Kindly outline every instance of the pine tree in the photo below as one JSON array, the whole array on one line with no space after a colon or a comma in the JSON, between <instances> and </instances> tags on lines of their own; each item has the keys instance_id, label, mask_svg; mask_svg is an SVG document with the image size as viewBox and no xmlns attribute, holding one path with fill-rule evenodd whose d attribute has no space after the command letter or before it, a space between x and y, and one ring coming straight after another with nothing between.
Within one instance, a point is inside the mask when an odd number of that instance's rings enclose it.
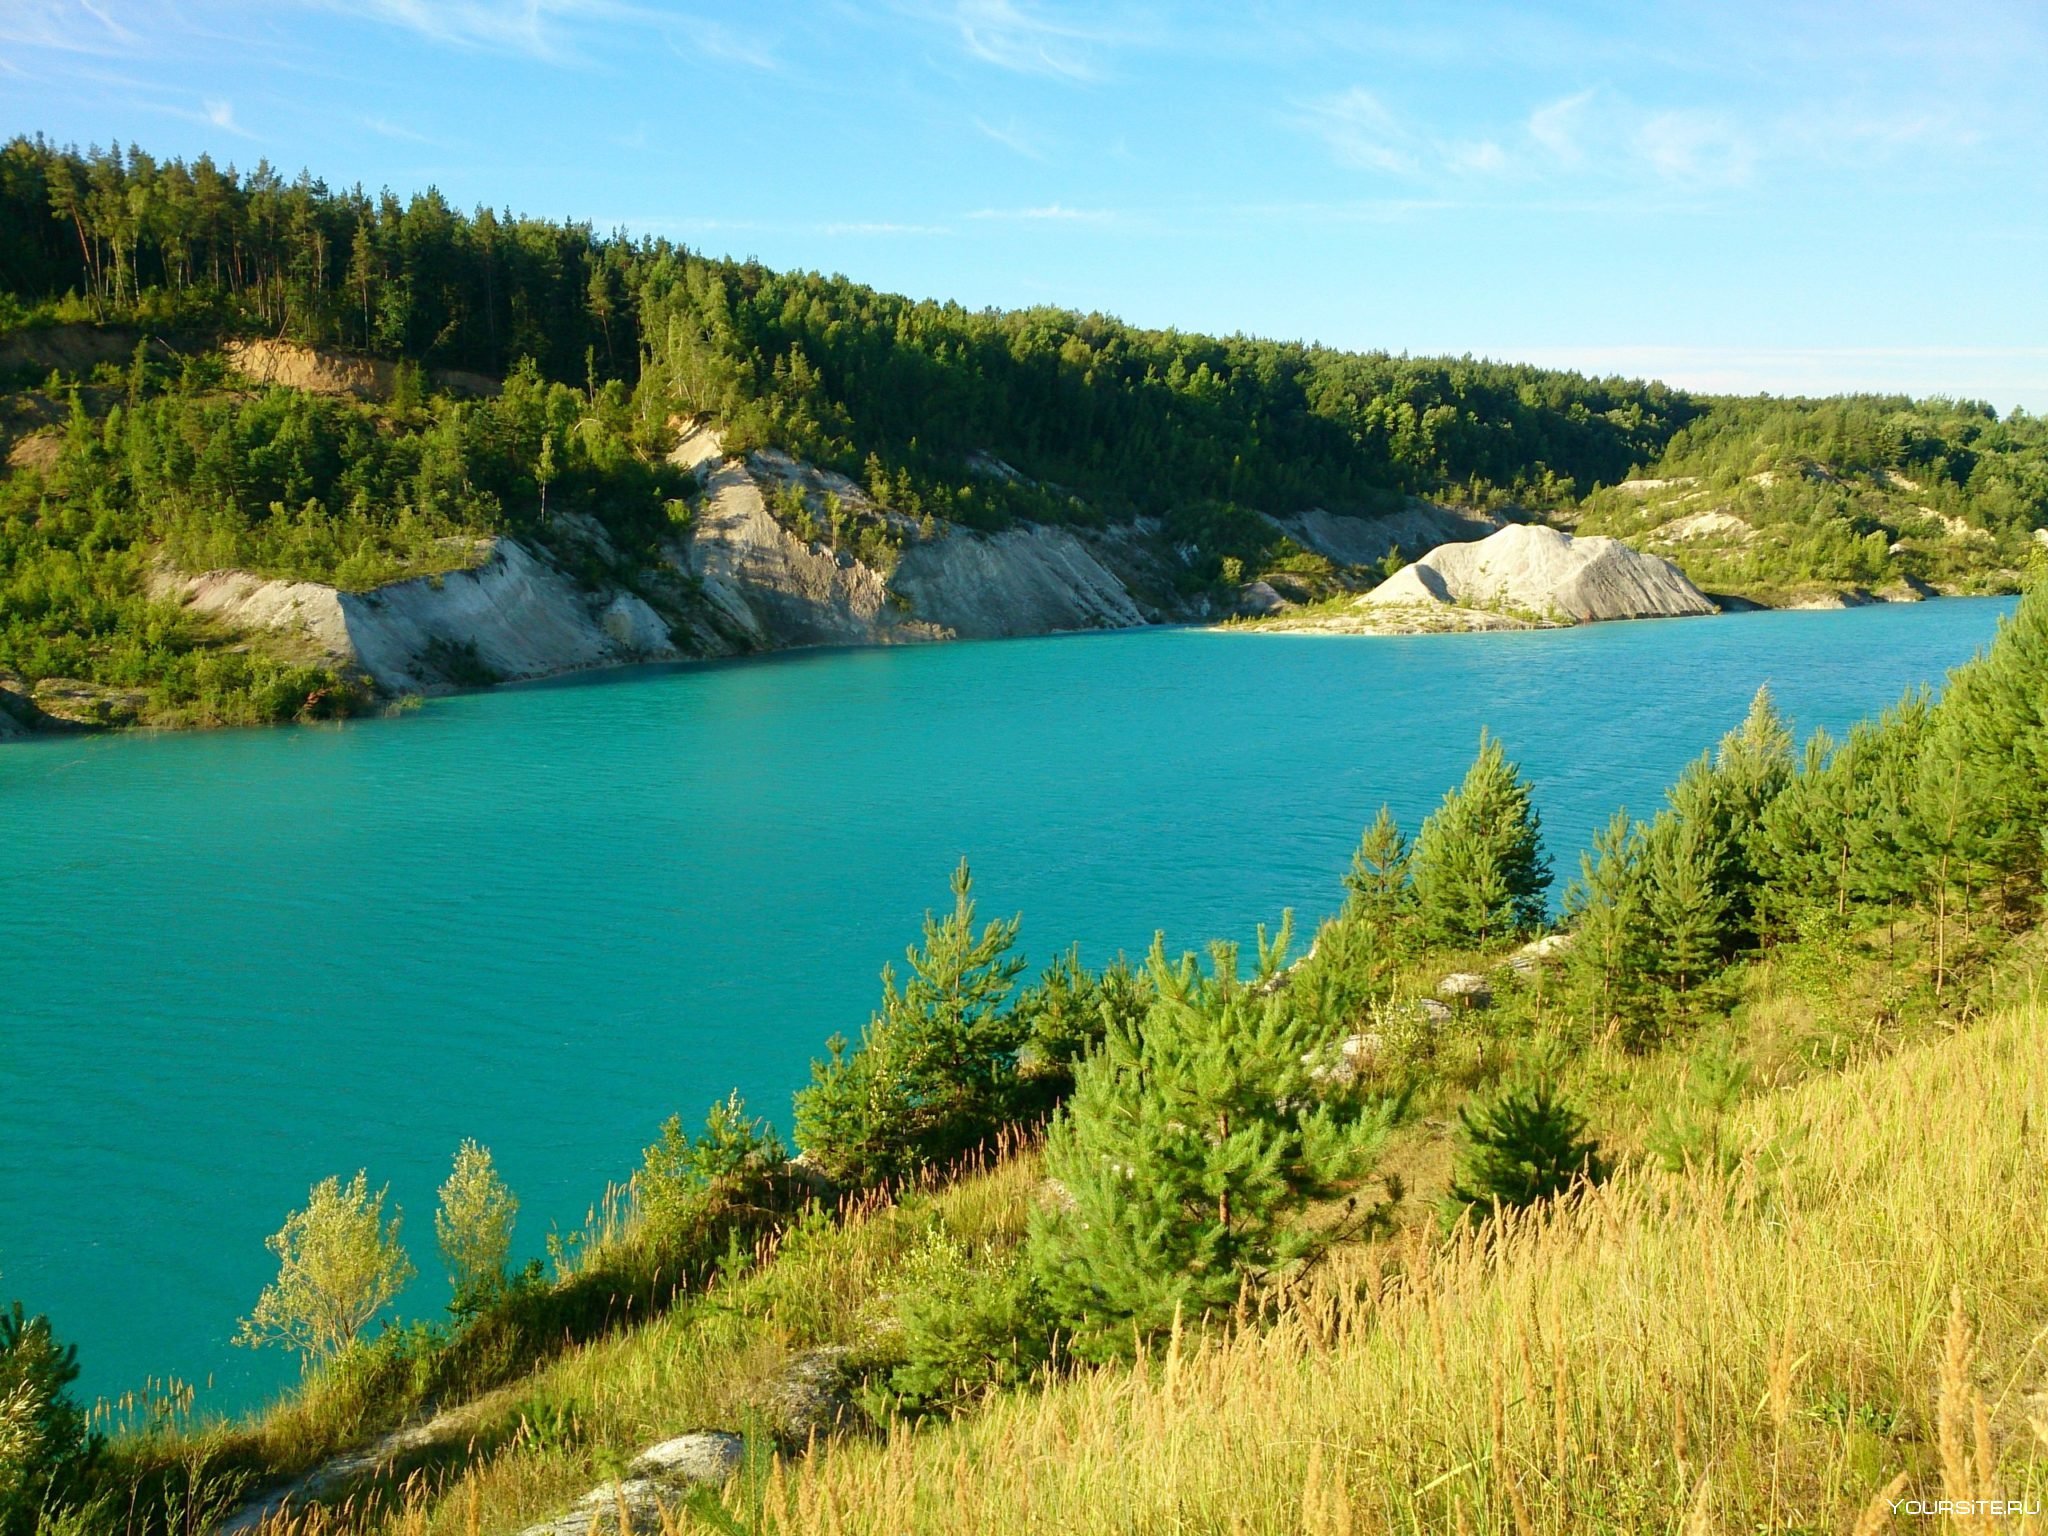
<instances>
[{"instance_id":1,"label":"pine tree","mask_svg":"<svg viewBox=\"0 0 2048 1536\"><path fill-rule=\"evenodd\" d=\"M1001 1124L1015 1080L1021 1023L1003 1007L1025 962L1011 953L1020 925L1018 918L992 921L976 932L971 872L964 858L951 880L955 908L942 919L926 913L922 946L907 949L909 977L899 992L893 967L883 969L883 1002L854 1050L835 1036L828 1061L813 1064L812 1083L796 1096L796 1138L806 1157L843 1187L864 1187L899 1178L977 1145Z\"/></svg>"},{"instance_id":2,"label":"pine tree","mask_svg":"<svg viewBox=\"0 0 2048 1536\"><path fill-rule=\"evenodd\" d=\"M1450 1214L1485 1214L1497 1206L1517 1210L1565 1192L1579 1181L1597 1182L1607 1174L1596 1139L1586 1136L1584 1118L1563 1098L1554 1079L1544 1072L1532 1078L1513 1082L1460 1109L1461 1142L1447 1204Z\"/></svg>"},{"instance_id":3,"label":"pine tree","mask_svg":"<svg viewBox=\"0 0 2048 1536\"><path fill-rule=\"evenodd\" d=\"M1836 760L1838 747L1823 729L1810 736L1792 780L1762 815L1757 853L1761 877L1754 912L1760 938L1789 936L1800 931L1802 914L1821 902L1846 912L1848 844L1845 836L1848 776Z\"/></svg>"},{"instance_id":4,"label":"pine tree","mask_svg":"<svg viewBox=\"0 0 2048 1536\"><path fill-rule=\"evenodd\" d=\"M1725 846L1702 821L1681 818L1668 811L1660 814L1645 838L1644 868L1646 873L1649 925L1657 966L1667 990L1680 1010L1689 1009L1692 993L1718 969L1725 944L1730 908L1729 895L1720 883L1719 856Z\"/></svg>"},{"instance_id":5,"label":"pine tree","mask_svg":"<svg viewBox=\"0 0 2048 1536\"><path fill-rule=\"evenodd\" d=\"M88 1433L88 1417L69 1391L79 1374L76 1345L59 1345L46 1316L28 1315L19 1300L0 1312L0 1536L24 1536L72 1522L55 1513L76 1490L71 1486L94 1453L98 1438Z\"/></svg>"},{"instance_id":6,"label":"pine tree","mask_svg":"<svg viewBox=\"0 0 2048 1536\"><path fill-rule=\"evenodd\" d=\"M1319 929L1309 959L1297 972L1294 983L1298 993L1314 993L1333 1018L1355 1019L1385 993L1412 938L1413 896L1408 874L1410 850L1389 808L1383 805L1364 833L1344 882L1348 893L1342 910Z\"/></svg>"},{"instance_id":7,"label":"pine tree","mask_svg":"<svg viewBox=\"0 0 2048 1536\"><path fill-rule=\"evenodd\" d=\"M1955 697L1953 682L1950 699L1922 744L1911 794L1912 820L1907 842L1919 855L1921 890L1935 912L1935 991L1941 995L1953 971L1958 905L1966 918L1977 895L2011 858L2018 831L1996 817L2001 800L2000 781L2012 771L2009 764L1988 765L1973 757L1967 724L1945 708Z\"/></svg>"},{"instance_id":8,"label":"pine tree","mask_svg":"<svg viewBox=\"0 0 2048 1536\"><path fill-rule=\"evenodd\" d=\"M1623 1028L1634 1036L1647 1021L1651 943L1643 827L1630 821L1625 810L1617 810L1607 826L1595 835L1591 849L1581 855L1581 874L1565 898L1565 918L1575 937L1566 954L1565 975L1575 1001L1597 1030Z\"/></svg>"},{"instance_id":9,"label":"pine tree","mask_svg":"<svg viewBox=\"0 0 2048 1536\"><path fill-rule=\"evenodd\" d=\"M1392 952L1401 922L1413 911L1413 895L1409 879L1410 850L1389 807L1383 804L1362 838L1345 879L1350 914L1366 926L1382 951Z\"/></svg>"},{"instance_id":10,"label":"pine tree","mask_svg":"<svg viewBox=\"0 0 2048 1536\"><path fill-rule=\"evenodd\" d=\"M1540 820L1527 785L1498 742L1482 730L1478 756L1463 781L1422 825L1409 859L1415 904L1424 937L1435 944L1470 948L1535 926L1542 921L1552 868L1541 847Z\"/></svg>"},{"instance_id":11,"label":"pine tree","mask_svg":"<svg viewBox=\"0 0 2048 1536\"><path fill-rule=\"evenodd\" d=\"M1791 782L1794 760L1793 735L1777 708L1767 684L1758 688L1743 723L1723 738L1716 753L1708 798L1711 808L1715 883L1727 894L1730 937L1746 943L1756 939L1755 892L1761 881L1758 853L1763 813ZM1684 806L1674 797L1674 808L1684 812Z\"/></svg>"},{"instance_id":12,"label":"pine tree","mask_svg":"<svg viewBox=\"0 0 2048 1536\"><path fill-rule=\"evenodd\" d=\"M1392 1122L1390 1108L1325 1104L1305 1063L1322 1043L1322 1022L1292 1008L1287 993L1241 985L1232 947L1216 947L1212 972L1204 977L1191 956L1171 965L1156 941L1148 964L1156 1000L1139 1028L1117 1027L1078 1070L1075 1092L1053 1124L1046 1151L1048 1173L1066 1197L1033 1213L1031 1262L1047 1297L1084 1356L1126 1353L1135 1341L1234 1303L1244 1282L1296 1263L1316 1248L1318 1236L1298 1219L1305 1204L1366 1171Z\"/></svg>"}]
</instances>

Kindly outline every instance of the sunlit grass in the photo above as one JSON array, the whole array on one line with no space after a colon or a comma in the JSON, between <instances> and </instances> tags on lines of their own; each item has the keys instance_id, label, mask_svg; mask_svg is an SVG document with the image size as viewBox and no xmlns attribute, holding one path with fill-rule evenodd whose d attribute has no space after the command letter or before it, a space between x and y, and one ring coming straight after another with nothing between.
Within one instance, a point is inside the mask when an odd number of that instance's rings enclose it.
<instances>
[{"instance_id":1,"label":"sunlit grass","mask_svg":"<svg viewBox=\"0 0 2048 1536\"><path fill-rule=\"evenodd\" d=\"M1352 1251L1329 1264L1274 1328L1188 1338L1149 1367L1101 1369L933 1430L898 1429L883 1445L849 1444L780 1471L768 1498L769 1529L788 1532L1469 1530L1515 1532L1883 1529L1889 1497L2042 1497L2048 1479L2037 1394L2048 1380L2048 1138L2048 1036L2040 1007L2028 1005L1965 1033L1758 1099L1738 1120L1751 1154L1734 1173L1630 1171L1564 1209L1440 1243L1418 1227L1392 1249Z\"/></svg>"}]
</instances>

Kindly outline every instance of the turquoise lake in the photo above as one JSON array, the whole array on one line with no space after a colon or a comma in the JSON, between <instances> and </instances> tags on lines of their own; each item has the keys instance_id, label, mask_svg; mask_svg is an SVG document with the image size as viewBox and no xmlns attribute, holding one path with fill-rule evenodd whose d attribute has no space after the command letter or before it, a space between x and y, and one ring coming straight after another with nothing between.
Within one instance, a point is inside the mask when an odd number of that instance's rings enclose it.
<instances>
[{"instance_id":1,"label":"turquoise lake","mask_svg":"<svg viewBox=\"0 0 2048 1536\"><path fill-rule=\"evenodd\" d=\"M574 1227L673 1111L692 1121L732 1086L786 1126L788 1097L831 1032L855 1033L960 855L971 857L985 916L1021 911L1033 966L1077 939L1092 961L1166 937L1188 948L1297 909L1303 932L1334 907L1358 831L1385 800L1410 830L1465 768L1486 724L1531 776L1561 879L1615 804L1647 814L1678 769L1734 723L1764 681L1800 728L1841 728L1964 660L1989 640L2009 601L1945 600L1921 605L1609 625L1542 633L1367 639L1165 630L905 649L803 653L741 663L645 669L438 700L412 715L339 727L42 741L0 750L0 1299L18 1295L80 1345L88 1394L113 1393L166 1373L202 1385L201 1406L244 1408L293 1378L290 1358L231 1349L228 1339L275 1268L262 1243L320 1176L363 1168L393 1190L421 1276L403 1310L433 1316L445 1301L432 1241L433 1193L464 1135L486 1141L521 1200L519 1256L541 1253L549 1226Z\"/></svg>"}]
</instances>

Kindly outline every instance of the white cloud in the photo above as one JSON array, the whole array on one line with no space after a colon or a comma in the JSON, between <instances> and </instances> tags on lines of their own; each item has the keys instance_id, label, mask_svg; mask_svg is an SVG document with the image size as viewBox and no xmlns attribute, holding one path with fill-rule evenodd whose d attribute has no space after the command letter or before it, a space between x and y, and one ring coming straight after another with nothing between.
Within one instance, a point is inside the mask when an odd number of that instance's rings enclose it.
<instances>
[{"instance_id":1,"label":"white cloud","mask_svg":"<svg viewBox=\"0 0 2048 1536\"><path fill-rule=\"evenodd\" d=\"M1306 120L1309 127L1325 141L1338 161L1351 167L1410 176L1418 171L1413 135L1403 128L1379 99L1364 87L1357 87L1310 104Z\"/></svg>"},{"instance_id":2,"label":"white cloud","mask_svg":"<svg viewBox=\"0 0 2048 1536\"><path fill-rule=\"evenodd\" d=\"M1577 136L1578 124L1584 109L1594 96L1593 90L1587 89L1545 104L1530 113L1526 126L1530 137L1557 160L1567 165L1576 165L1585 158Z\"/></svg>"},{"instance_id":3,"label":"white cloud","mask_svg":"<svg viewBox=\"0 0 2048 1536\"><path fill-rule=\"evenodd\" d=\"M1444 151L1445 163L1452 169L1473 174L1494 175L1508 171L1510 163L1509 157L1500 144L1492 140L1448 145Z\"/></svg>"},{"instance_id":4,"label":"white cloud","mask_svg":"<svg viewBox=\"0 0 2048 1536\"><path fill-rule=\"evenodd\" d=\"M1463 175L1497 176L1511 169L1511 157L1496 138L1441 140L1407 126L1368 88L1354 88L1310 103L1299 123L1324 141L1339 164L1413 179L1432 171Z\"/></svg>"},{"instance_id":5,"label":"white cloud","mask_svg":"<svg viewBox=\"0 0 2048 1536\"><path fill-rule=\"evenodd\" d=\"M883 221L831 222L818 226L818 232L830 236L893 236L897 235L940 236L950 235L954 232L947 226Z\"/></svg>"},{"instance_id":6,"label":"white cloud","mask_svg":"<svg viewBox=\"0 0 2048 1536\"><path fill-rule=\"evenodd\" d=\"M674 20L676 50L688 57L721 60L769 72L778 72L782 63L765 41L752 33L711 21L684 17Z\"/></svg>"},{"instance_id":7,"label":"white cloud","mask_svg":"<svg viewBox=\"0 0 2048 1536\"><path fill-rule=\"evenodd\" d=\"M575 31L599 24L659 26L665 19L660 12L620 0L300 0L303 4L410 30L430 40L452 46L526 56L547 62L576 62L582 57Z\"/></svg>"},{"instance_id":8,"label":"white cloud","mask_svg":"<svg viewBox=\"0 0 2048 1536\"><path fill-rule=\"evenodd\" d=\"M999 127L988 122L978 115L972 118L973 125L983 135L1023 157L1043 163L1048 160L1048 156L1028 133L1014 126Z\"/></svg>"},{"instance_id":9,"label":"white cloud","mask_svg":"<svg viewBox=\"0 0 2048 1536\"><path fill-rule=\"evenodd\" d=\"M125 51L139 41L135 32L118 20L105 6L89 0L0 0L0 41L20 46L69 52L102 53Z\"/></svg>"},{"instance_id":10,"label":"white cloud","mask_svg":"<svg viewBox=\"0 0 2048 1536\"><path fill-rule=\"evenodd\" d=\"M1100 6L1059 7L1027 0L949 0L940 6L921 0L905 9L952 29L962 49L975 60L1015 73L1090 83L1105 78L1107 55L1148 35Z\"/></svg>"},{"instance_id":11,"label":"white cloud","mask_svg":"<svg viewBox=\"0 0 2048 1536\"><path fill-rule=\"evenodd\" d=\"M1635 141L1638 154L1664 179L1685 184L1724 187L1748 182L1758 154L1750 138L1720 114L1693 110L1659 112L1646 118L1638 128Z\"/></svg>"},{"instance_id":12,"label":"white cloud","mask_svg":"<svg viewBox=\"0 0 2048 1536\"><path fill-rule=\"evenodd\" d=\"M967 217L980 220L1002 220L1105 223L1113 221L1117 216L1112 211L1076 209L1055 202L1044 206L1013 209L986 208L970 212Z\"/></svg>"},{"instance_id":13,"label":"white cloud","mask_svg":"<svg viewBox=\"0 0 2048 1536\"><path fill-rule=\"evenodd\" d=\"M372 116L361 119L364 127L381 137L403 142L439 147L445 147L442 141L381 117Z\"/></svg>"}]
</instances>

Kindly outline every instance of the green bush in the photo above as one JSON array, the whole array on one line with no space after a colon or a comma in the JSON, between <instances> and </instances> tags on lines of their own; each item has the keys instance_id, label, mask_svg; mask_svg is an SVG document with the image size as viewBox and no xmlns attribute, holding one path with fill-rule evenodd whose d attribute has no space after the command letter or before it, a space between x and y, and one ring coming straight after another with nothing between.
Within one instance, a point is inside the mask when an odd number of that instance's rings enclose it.
<instances>
[{"instance_id":1,"label":"green bush","mask_svg":"<svg viewBox=\"0 0 2048 1536\"><path fill-rule=\"evenodd\" d=\"M1029 1266L1019 1258L976 1265L955 1241L937 1232L906 1266L899 1301L899 1319L903 1332L900 1362L889 1373L887 1407L916 1414L952 1412L990 1393L1025 1383L1050 1360L1055 1326L1045 1296Z\"/></svg>"},{"instance_id":2,"label":"green bush","mask_svg":"<svg viewBox=\"0 0 2048 1536\"><path fill-rule=\"evenodd\" d=\"M1561 1095L1552 1073L1539 1070L1533 1077L1504 1084L1490 1094L1460 1107L1460 1142L1448 1204L1450 1215L1484 1214L1496 1208L1520 1209L1557 1196L1581 1181L1596 1182L1607 1176L1597 1140L1586 1136L1584 1119Z\"/></svg>"},{"instance_id":3,"label":"green bush","mask_svg":"<svg viewBox=\"0 0 2048 1536\"><path fill-rule=\"evenodd\" d=\"M507 1267L518 1203L497 1172L490 1151L472 1139L465 1139L457 1150L450 1176L440 1188L440 1203L434 1220L437 1240L448 1271L452 1293L451 1310L459 1316L471 1314L503 1292L508 1281Z\"/></svg>"},{"instance_id":4,"label":"green bush","mask_svg":"<svg viewBox=\"0 0 2048 1536\"><path fill-rule=\"evenodd\" d=\"M332 1175L311 1188L307 1208L292 1212L266 1245L279 1261L279 1277L263 1290L251 1315L244 1320L234 1342L247 1346L277 1345L298 1351L309 1362L330 1360L350 1349L369 1322L402 1291L416 1273L399 1240L401 1215L382 1218L387 1188L370 1193L365 1172L360 1170L346 1187Z\"/></svg>"},{"instance_id":5,"label":"green bush","mask_svg":"<svg viewBox=\"0 0 2048 1536\"><path fill-rule=\"evenodd\" d=\"M893 968L883 969L883 1002L855 1049L835 1035L827 1061L813 1063L812 1081L795 1100L796 1138L806 1158L840 1188L863 1188L901 1179L980 1145L1011 1119L1021 1024L1004 1006L1024 962L1012 954L1019 920L994 920L976 932L971 873L964 859L952 878L953 910L943 918L926 913L922 945L907 950L909 977L899 992Z\"/></svg>"},{"instance_id":6,"label":"green bush","mask_svg":"<svg viewBox=\"0 0 2048 1536\"><path fill-rule=\"evenodd\" d=\"M67 1390L78 1376L75 1346L58 1345L46 1316L27 1316L18 1300L0 1314L0 1536L25 1536L36 1529L46 1509L63 1502L72 1492L93 1451L84 1415Z\"/></svg>"},{"instance_id":7,"label":"green bush","mask_svg":"<svg viewBox=\"0 0 2048 1536\"><path fill-rule=\"evenodd\" d=\"M1051 962L1036 982L1020 994L1011 1012L1021 1044L1017 1057L1020 1093L1017 1112L1028 1117L1046 1112L1071 1091L1075 1066L1115 1028L1135 1026L1150 1004L1149 978L1120 957L1096 974L1081 964L1077 947Z\"/></svg>"},{"instance_id":8,"label":"green bush","mask_svg":"<svg viewBox=\"0 0 2048 1536\"><path fill-rule=\"evenodd\" d=\"M634 1181L634 1196L644 1229L644 1240L657 1249L671 1247L685 1234L697 1230L719 1200L733 1196L741 1185L779 1171L788 1158L785 1147L765 1120L749 1116L742 1098L736 1091L709 1108L702 1133L693 1139L684 1133L680 1116L673 1116L662 1126L660 1139L645 1149L642 1166Z\"/></svg>"},{"instance_id":9,"label":"green bush","mask_svg":"<svg viewBox=\"0 0 2048 1536\"><path fill-rule=\"evenodd\" d=\"M1287 1271L1332 1237L1302 1219L1305 1207L1367 1172L1393 1120L1393 1106L1325 1098L1312 1067L1331 1027L1319 1011L1297 1009L1277 985L1284 940L1262 948L1259 975L1248 984L1237 977L1235 948L1219 944L1205 976L1191 955L1172 965L1156 941L1149 962L1155 1000L1138 1028L1118 1028L1078 1068L1074 1094L1053 1122L1046 1146L1047 1171L1062 1195L1032 1214L1031 1261L1050 1304L1083 1356L1127 1354L1136 1340L1232 1306L1244 1284Z\"/></svg>"}]
</instances>

